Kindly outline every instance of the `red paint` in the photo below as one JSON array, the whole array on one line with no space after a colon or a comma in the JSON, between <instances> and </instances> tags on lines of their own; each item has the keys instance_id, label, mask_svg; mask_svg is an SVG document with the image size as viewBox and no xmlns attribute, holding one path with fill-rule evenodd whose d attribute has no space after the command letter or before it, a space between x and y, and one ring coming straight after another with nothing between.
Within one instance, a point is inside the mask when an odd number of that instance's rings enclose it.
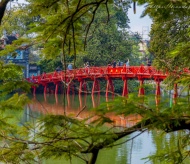
<instances>
[{"instance_id":1,"label":"red paint","mask_svg":"<svg viewBox=\"0 0 190 164\"><path fill-rule=\"evenodd\" d=\"M117 79L122 79L124 82L122 95L127 97L128 92L127 79L139 79L140 82L139 95L144 95L145 92L143 86L143 82L145 79L148 80L157 79L157 84L156 95L160 95L160 81L164 80L168 75L168 72L166 73L160 71L151 66L146 66L140 65L142 66L127 66L129 67L123 66L112 68L111 66L105 67L89 67L87 73L85 68L73 69L73 70L57 72L53 72L44 74L37 76L33 76L26 79L30 82L39 85L48 85L48 83L53 83L56 85L55 94L57 94L58 90L58 84L56 83L64 81L66 82L75 80L80 82L79 90L79 94L82 92L87 91L86 81L93 81L92 93L93 95L96 91L100 91L100 84L96 81L100 79L107 80L106 95L107 97L110 90L114 95L114 88L112 80ZM70 90L70 84L67 89L67 94L69 94ZM190 73L190 71L184 69L184 72L189 73ZM36 90L33 86L33 93L34 95ZM177 97L177 92L175 92L174 97ZM44 92L46 92L45 89L44 87Z\"/></svg>"}]
</instances>

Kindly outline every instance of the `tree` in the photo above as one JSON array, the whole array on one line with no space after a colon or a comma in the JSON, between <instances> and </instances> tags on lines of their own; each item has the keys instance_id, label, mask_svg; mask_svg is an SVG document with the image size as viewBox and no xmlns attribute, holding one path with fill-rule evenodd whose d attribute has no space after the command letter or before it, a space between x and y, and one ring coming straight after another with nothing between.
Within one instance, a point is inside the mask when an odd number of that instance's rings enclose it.
<instances>
[{"instance_id":1,"label":"tree","mask_svg":"<svg viewBox=\"0 0 190 164\"><path fill-rule=\"evenodd\" d=\"M151 39L150 46L150 50L155 57L154 64L159 68L171 72L171 76L165 81L170 87L175 83L177 83L185 88L188 87L190 83L189 79L189 75L183 73L184 68L189 68L189 58L187 57L189 53L189 37L188 33L189 29L189 2L185 1L179 1L165 0L161 2L155 1L143 1L139 0L140 4L148 3L143 15L149 14L152 18L153 22L150 35ZM168 111L168 116L178 117L178 119L171 120L167 121L164 119L167 114L165 113L162 114L162 119L169 123L173 126L165 132L170 132L174 130L180 130L185 129L189 130L187 123L188 118L185 118L184 114L186 113L188 117L188 109L189 99L188 101L189 94L186 94L184 101L187 104L183 104L179 99L172 112ZM164 152L165 158L167 155L166 161L176 161L173 163L183 163L185 159L188 159L189 157L187 146L189 145L189 141L188 134L182 133L182 137L177 141L179 146L176 146L174 150L170 151ZM163 160L163 153L158 152L150 159L152 160L156 159ZM177 128L173 127L178 124L181 126ZM170 109L165 108L165 112ZM181 143L183 140L184 144ZM176 153L174 157L174 152Z\"/></svg>"},{"instance_id":2,"label":"tree","mask_svg":"<svg viewBox=\"0 0 190 164\"><path fill-rule=\"evenodd\" d=\"M143 1L139 0L140 5L141 4L148 3L147 7L142 16L149 14L151 18L152 17L154 23L153 23L150 36L151 38L150 51L154 53L154 56L159 60L156 60L157 65L161 67L162 66L167 66L171 70L176 66L180 66L183 68L188 66L189 61L188 59L184 58L188 52L189 37L188 33L189 25L189 7L188 7L190 3L188 2L178 0L176 1L169 0L165 0L161 2L156 2L152 1L151 0L149 4L148 1ZM180 50L179 49L179 45L180 46L181 52L177 54L175 50L176 49ZM166 64L160 64L164 62ZM187 62L183 62L186 61L187 60ZM186 50L184 49L187 48Z\"/></svg>"},{"instance_id":3,"label":"tree","mask_svg":"<svg viewBox=\"0 0 190 164\"><path fill-rule=\"evenodd\" d=\"M33 22L38 22L40 19L40 17L28 17L28 9L26 5L17 3L17 6L15 6L11 8L7 9L5 13L1 24L1 33L2 31L2 30L6 30L7 34L12 34L12 32L19 34L19 37L21 37L23 36L31 38L32 36L32 34L27 32L30 30L30 24L35 23Z\"/></svg>"},{"instance_id":4,"label":"tree","mask_svg":"<svg viewBox=\"0 0 190 164\"><path fill-rule=\"evenodd\" d=\"M107 12L103 9L105 8L99 9L99 11L96 15L93 23L91 27L87 41L86 51L86 55L83 55L83 62L89 61L91 65L100 66L107 66L107 65L112 63L113 60L119 61L119 60L124 63L127 59L128 58L133 58L133 56L131 56L130 57L132 44L136 44L132 41L131 37L125 29L128 27L127 21L126 20L128 19L125 14L123 10L117 8L112 6L113 5L109 5L110 17L109 23L108 21L107 23ZM125 22L119 18L124 17Z\"/></svg>"},{"instance_id":5,"label":"tree","mask_svg":"<svg viewBox=\"0 0 190 164\"><path fill-rule=\"evenodd\" d=\"M142 131L155 128L160 129L166 132L170 132L180 130L190 130L189 121L189 102L188 97L184 98L188 101L180 100L171 108L167 107L163 104L157 106L147 103L147 99L143 97L138 98L131 96L127 99L123 98L116 99L113 103L104 104L96 109L98 117L91 124L87 124L86 120L80 121L69 116L48 116L41 119L34 126L27 123L22 126L13 125L9 122L5 121L6 117L1 117L1 138L5 140L1 152L0 160L7 162L17 163L21 160L27 162L36 161L39 157L44 158L64 156L68 158L72 156L76 156L83 159L87 163L91 164L95 163L99 150L108 146L114 146L114 142L119 139L138 130ZM31 32L38 34L34 40L43 43L43 52L52 57L62 54L62 61L66 61L65 54L79 54L81 50L81 44L85 42L86 37L97 13L100 6L104 6L105 10L109 11L108 6L109 1L100 0L98 1L62 1L58 0L54 1L45 1L29 0L30 15L35 16L40 15L41 20L35 23ZM120 115L127 115L135 113L141 115L142 120L133 127L125 129L118 129L113 125L111 120L106 116L110 111ZM12 76L7 76L6 71L10 69L3 69L1 78L2 84L7 84L6 81L11 82L7 85L1 85L6 88L1 89L2 96L22 86L25 89L20 80L17 82L19 71L14 74L14 69L11 69ZM9 99L2 100L0 106L2 109L17 109L21 108L27 98L16 94ZM157 16L159 21L166 16L167 19L171 18L175 11L180 17L184 14L188 14L187 10L171 9L159 10ZM180 1L172 1L166 0L158 3L157 1L138 1L142 3L148 2L146 13L150 13L151 17L156 17L156 12L149 6L157 4L165 5L169 2L181 5L183 3L188 4L188 2ZM180 155L179 162L183 162L184 157L189 157L189 151L180 151ZM91 159L88 161L81 157L81 153L92 153ZM188 135L184 135L187 148L189 144ZM111 124L111 128L104 126L106 123ZM4 50L1 54L5 54L9 51ZM1 68L8 67L2 64ZM87 26L82 25L87 21ZM168 154L167 159L172 158ZM109 110L105 107L109 105ZM174 51L175 54L179 51Z\"/></svg>"},{"instance_id":6,"label":"tree","mask_svg":"<svg viewBox=\"0 0 190 164\"><path fill-rule=\"evenodd\" d=\"M186 41L188 43L190 39L189 35L188 34L189 21L189 17L177 17L177 16L173 18L168 19L170 20L163 21L161 24L155 17L155 21L152 26L151 35L150 33L151 39L150 50L154 55L157 59L155 64L160 67L166 67L166 65L169 70L173 70L177 65L181 70L185 67L189 67L189 60L187 59L185 54L188 53L188 49L185 50L185 45ZM183 49L180 53L176 54L175 49L179 46Z\"/></svg>"}]
</instances>

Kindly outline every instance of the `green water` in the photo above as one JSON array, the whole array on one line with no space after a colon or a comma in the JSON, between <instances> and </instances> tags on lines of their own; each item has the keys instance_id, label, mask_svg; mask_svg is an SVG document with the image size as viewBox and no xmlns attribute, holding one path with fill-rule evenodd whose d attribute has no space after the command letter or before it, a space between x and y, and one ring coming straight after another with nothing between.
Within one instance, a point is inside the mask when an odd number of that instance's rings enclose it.
<instances>
[{"instance_id":1,"label":"green water","mask_svg":"<svg viewBox=\"0 0 190 164\"><path fill-rule=\"evenodd\" d=\"M104 149L100 151L96 164L143 164L146 162L148 164L154 163L147 160L141 160L144 158L152 154L157 151L163 150L163 142L167 139L166 134L162 133L153 131L146 131L137 137L131 140L130 139L137 135L137 134L141 132L136 132L118 141L117 143L124 143L112 148ZM37 117L41 115L41 114L45 114L44 111L56 114L56 112L60 114L65 112L63 111L69 112L78 113L83 106L86 106L86 110L91 108L97 106L106 100L105 96L96 96L92 97L91 95L84 96L86 95L81 95L80 97L77 95L74 96L72 95L64 99L62 95L58 95L56 98L54 95L47 95L45 98L44 95L36 95L36 98L30 98L34 100L31 106L26 109L24 115L23 120L27 121L30 119L29 114L35 115ZM68 161L63 158L59 159L50 159L42 162L44 164L70 164L70 161ZM77 158L72 158L72 164L85 164L83 161ZM43 106L43 109L40 109L40 105ZM156 163L161 163L159 162L153 162ZM129 140L128 142L125 141Z\"/></svg>"}]
</instances>

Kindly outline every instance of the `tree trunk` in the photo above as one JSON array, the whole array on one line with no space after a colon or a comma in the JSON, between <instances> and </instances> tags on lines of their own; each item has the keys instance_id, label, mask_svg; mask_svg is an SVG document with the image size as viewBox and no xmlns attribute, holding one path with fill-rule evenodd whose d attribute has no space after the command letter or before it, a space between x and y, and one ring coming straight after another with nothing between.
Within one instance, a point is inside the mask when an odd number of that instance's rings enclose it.
<instances>
[{"instance_id":1,"label":"tree trunk","mask_svg":"<svg viewBox=\"0 0 190 164\"><path fill-rule=\"evenodd\" d=\"M1 22L4 15L5 11L7 5L10 0L2 0L0 3L0 24L1 26Z\"/></svg>"}]
</instances>

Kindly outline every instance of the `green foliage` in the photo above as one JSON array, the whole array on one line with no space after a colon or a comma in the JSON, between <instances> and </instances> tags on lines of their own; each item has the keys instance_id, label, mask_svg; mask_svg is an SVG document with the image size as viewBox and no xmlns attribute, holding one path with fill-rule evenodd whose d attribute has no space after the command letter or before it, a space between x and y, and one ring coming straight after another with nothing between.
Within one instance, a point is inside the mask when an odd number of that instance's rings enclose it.
<instances>
[{"instance_id":1,"label":"green foliage","mask_svg":"<svg viewBox=\"0 0 190 164\"><path fill-rule=\"evenodd\" d=\"M137 65L138 66L142 64L144 64L146 63L143 63L143 59L144 55L138 50L140 49L139 45L133 44L132 47L132 53L131 51L132 55L131 54L132 57L130 61L130 65L136 66ZM139 38L137 41L138 44L139 40Z\"/></svg>"},{"instance_id":2,"label":"green foliage","mask_svg":"<svg viewBox=\"0 0 190 164\"><path fill-rule=\"evenodd\" d=\"M189 52L189 39L190 41L189 32L189 10L190 10L189 6L189 2L181 0L173 1L169 0L165 0L161 2L153 0L149 1L144 1L138 0L139 4L148 3L145 10L143 15L147 14L153 19L153 23L150 34L151 40L149 51L155 56L154 65L164 70L171 72L176 69L176 73L180 73L185 67L189 68L189 60L188 56ZM172 81L176 80L175 77Z\"/></svg>"},{"instance_id":3,"label":"green foliage","mask_svg":"<svg viewBox=\"0 0 190 164\"><path fill-rule=\"evenodd\" d=\"M25 5L18 3L17 5L13 7L6 11L2 22L0 31L2 34L2 30L7 30L5 31L9 34L12 34L12 32L16 32L20 36L26 35L28 30L30 29L29 24L38 20L36 16L36 18L29 18L28 15L28 11Z\"/></svg>"},{"instance_id":4,"label":"green foliage","mask_svg":"<svg viewBox=\"0 0 190 164\"><path fill-rule=\"evenodd\" d=\"M188 54L188 47L185 46L183 50L183 46L177 46L183 44L183 45L187 44L182 42L187 42L189 41L188 28L188 20L183 19L182 17L179 21L174 19L169 21L164 22L165 25L163 27L163 23L157 22L156 21L152 27L151 34L152 41L151 39L150 50L153 53L157 60L155 62L156 65L162 68L169 69L167 70L172 71L177 67L180 69L185 67L189 67L189 62L188 64L189 59L185 59L187 55L184 54ZM176 26L180 28L176 30ZM179 51L180 48L180 53Z\"/></svg>"},{"instance_id":5,"label":"green foliage","mask_svg":"<svg viewBox=\"0 0 190 164\"><path fill-rule=\"evenodd\" d=\"M143 4L147 4L147 5L144 12L143 12L142 16L147 15L154 19L156 18L157 20L161 22L177 16L177 17L181 17L188 16L190 8L189 7L190 3L189 1L181 0L174 0L176 1L170 0L165 0L161 1L155 0L137 0L138 4L142 5Z\"/></svg>"},{"instance_id":6,"label":"green foliage","mask_svg":"<svg viewBox=\"0 0 190 164\"><path fill-rule=\"evenodd\" d=\"M168 164L166 163L177 164L181 163L185 164L189 163L189 159L188 155L189 151L188 149L189 141L189 134L186 133L188 132L183 131L177 132L179 133L173 133L169 135L159 131L153 133L153 138L154 136L155 143L154 143L157 148L156 151L156 155L153 155L149 157L150 158L148 159L154 163Z\"/></svg>"},{"instance_id":7,"label":"green foliage","mask_svg":"<svg viewBox=\"0 0 190 164\"><path fill-rule=\"evenodd\" d=\"M127 23L128 18L127 17L122 9L117 7L113 7L113 5L109 5L109 13L110 19L108 23L108 20L107 13L104 8L100 8L98 13L97 13L93 23L90 30L88 39L87 41L86 54L82 56L81 60L84 62L88 61L91 65L100 66L109 64L114 60L118 61L119 60L124 63L125 63L126 59L128 58L132 59L131 52L131 47L134 43L131 38L131 37L128 33L124 28L128 28L128 21ZM79 59L78 63L82 63L79 57ZM125 18L123 19L118 19L120 18Z\"/></svg>"},{"instance_id":8,"label":"green foliage","mask_svg":"<svg viewBox=\"0 0 190 164\"><path fill-rule=\"evenodd\" d=\"M111 102L100 105L92 116L82 121L69 116L54 116L50 115L42 117L41 119L26 123L21 126L16 126L19 124L10 124L6 120L8 116L0 118L2 130L0 136L4 140L2 144L4 146L0 150L0 161L8 163L33 162L39 158L48 158L52 157L59 158L63 156L70 159L73 155L87 162L87 158L83 158L83 154L92 153L92 158L101 149L113 145L113 143L121 138L138 130L151 129L161 129L168 132L185 129L189 129L189 97L187 96L183 99L179 99L172 107L168 107L168 99L158 104L153 103L153 97L138 96L130 94L128 98L120 97ZM66 55L71 54L76 59L76 54L81 54L86 57L86 60L92 60L94 65L104 65L111 60L125 60L127 57L137 65L139 61L134 60L140 56L137 51L137 45L133 43L131 36L125 31L121 28L126 28L128 20L126 16L121 8L116 8L111 5L114 1L99 0L95 1L73 0L68 1L60 0L28 0L29 4L27 7L28 12L17 21L12 23L20 23L26 29L30 29L29 33L35 33L36 37L31 41L23 39L16 42L11 46L7 46L5 50L0 52L2 56L12 53L23 43L39 43L43 46L42 51L46 57L41 65L47 66L43 62L51 62L46 59L58 58L66 65ZM151 33L151 45L150 49L156 58L155 65L173 71L177 65L180 69L184 67L189 67L189 60L188 56L189 48L189 14L188 9L170 8L159 8L155 9L152 5L157 5L166 6L170 4L178 6L189 5L189 2L179 0L173 1L169 0L165 0L161 2L156 0L138 0L140 4L148 3L145 13L150 15L154 21ZM22 80L21 67L11 64L5 65L2 61L0 64L0 80L1 84L0 91L1 96L0 107L3 111L20 109L29 100L23 95L15 94L9 98L5 96L16 91L21 90L28 91L29 85ZM172 152L168 143L165 147L167 151L158 153L154 158L150 157L151 160L157 159L172 162L182 163L184 158L189 155L188 149L189 143L189 139L187 135L183 135L183 141L176 142ZM127 116L131 114L137 114L141 116L142 120L131 128L119 128L115 126L112 121L107 115L111 113ZM88 56L83 52L82 44L86 44L88 40L87 50ZM26 18L27 13L31 16L28 22L34 22L29 27ZM58 62L53 61L50 67L54 67ZM107 23L109 17L110 21L106 27L102 22ZM56 68L42 68L48 71ZM126 12L128 8L128 3L124 7ZM17 10L13 13L16 15L21 11ZM39 19L36 21L31 21L34 17ZM11 21L4 26L8 28ZM94 119L90 124L88 123L89 119ZM119 31L118 26L123 30ZM135 56L130 56L132 52ZM117 1L118 6L121 4ZM25 23L21 23L23 19Z\"/></svg>"},{"instance_id":9,"label":"green foliage","mask_svg":"<svg viewBox=\"0 0 190 164\"><path fill-rule=\"evenodd\" d=\"M96 120L95 118L91 125L87 123L88 119L81 121L71 117L65 116L54 116L50 115L43 118L39 121L35 121L30 123L26 123L21 127L13 127L8 130L12 134L10 138L5 138L9 141L2 151L1 148L1 155L0 160L4 161L4 159L10 162L16 163L18 160L30 162L34 161L36 156L40 157L41 159L56 158L64 157L70 159L72 155L78 157L86 161L83 154L89 153L93 152L95 148L103 148L110 143L114 142L114 139L118 137L114 133L114 128L103 127L101 126L107 123L113 123L106 117L100 117ZM1 137L7 137L6 136ZM12 157L15 156L15 158Z\"/></svg>"},{"instance_id":10,"label":"green foliage","mask_svg":"<svg viewBox=\"0 0 190 164\"><path fill-rule=\"evenodd\" d=\"M88 2L84 1L74 1L76 0L70 1L56 1L52 3L52 1L46 1L28 0L32 18L40 15L41 21L33 24L31 32L34 32L38 34L37 39L38 41L42 41L46 44L44 44L43 52L48 56L56 56L62 54L62 63L63 61L64 55L68 54L75 55L82 50L80 45L84 42L84 37L88 32L92 22L93 22L95 13L98 11L99 6L103 5L107 6L110 1L103 0L95 2L93 0Z\"/></svg>"},{"instance_id":11,"label":"green foliage","mask_svg":"<svg viewBox=\"0 0 190 164\"><path fill-rule=\"evenodd\" d=\"M54 72L59 65L61 69L62 64L59 57L55 58L57 59L52 60L48 59L50 60L46 59L41 59L38 63L39 67L40 66L42 74L44 72Z\"/></svg>"},{"instance_id":12,"label":"green foliage","mask_svg":"<svg viewBox=\"0 0 190 164\"><path fill-rule=\"evenodd\" d=\"M23 81L22 68L22 67L11 63L9 64L5 64L2 62L0 62L0 70L1 68L0 75L0 84L1 82L0 91L0 95L4 97L5 96L8 94L12 93L16 91L29 91L30 87L30 85L25 81Z\"/></svg>"}]
</instances>

